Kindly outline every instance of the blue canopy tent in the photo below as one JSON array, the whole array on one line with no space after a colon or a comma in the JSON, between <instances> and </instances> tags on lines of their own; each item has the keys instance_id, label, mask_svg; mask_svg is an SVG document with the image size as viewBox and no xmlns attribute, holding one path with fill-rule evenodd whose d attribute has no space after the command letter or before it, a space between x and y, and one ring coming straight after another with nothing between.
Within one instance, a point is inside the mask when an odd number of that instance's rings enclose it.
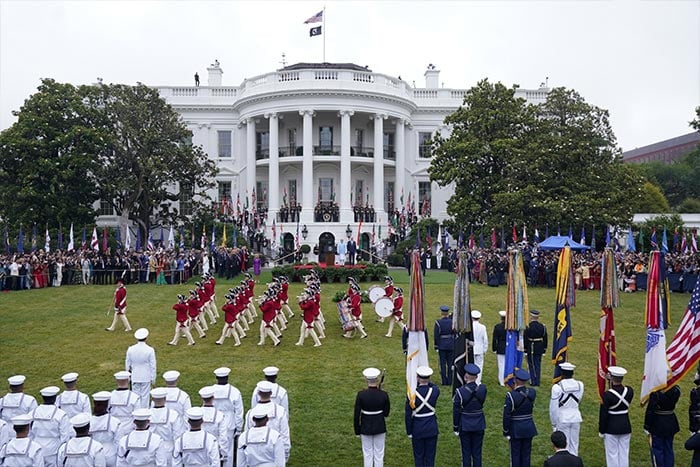
<instances>
[{"instance_id":1,"label":"blue canopy tent","mask_svg":"<svg viewBox=\"0 0 700 467\"><path fill-rule=\"evenodd\" d=\"M538 248L544 250L554 250L561 249L568 246L573 250L585 250L591 248L580 244L568 236L555 235L549 237L540 243L538 244Z\"/></svg>"}]
</instances>

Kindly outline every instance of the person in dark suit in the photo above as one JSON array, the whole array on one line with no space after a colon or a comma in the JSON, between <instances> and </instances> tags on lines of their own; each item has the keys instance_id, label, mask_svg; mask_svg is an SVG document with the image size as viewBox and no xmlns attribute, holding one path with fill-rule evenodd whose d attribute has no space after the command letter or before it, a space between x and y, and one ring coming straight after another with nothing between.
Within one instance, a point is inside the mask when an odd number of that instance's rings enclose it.
<instances>
[{"instance_id":1,"label":"person in dark suit","mask_svg":"<svg viewBox=\"0 0 700 467\"><path fill-rule=\"evenodd\" d=\"M530 380L530 375L528 371L519 369L514 372L515 380L515 385L512 391L506 394L503 412L503 435L510 441L511 467L530 467L532 441L533 437L537 435L537 431L532 414L536 397L536 390L526 387L526 382Z\"/></svg>"},{"instance_id":2,"label":"person in dark suit","mask_svg":"<svg viewBox=\"0 0 700 467\"><path fill-rule=\"evenodd\" d=\"M355 435L361 438L364 461L364 467L379 466L383 465L386 428L385 418L390 414L390 402L388 394L380 389L380 370L373 368L366 368L363 372L368 387L357 394L354 410L354 429Z\"/></svg>"},{"instance_id":3,"label":"person in dark suit","mask_svg":"<svg viewBox=\"0 0 700 467\"><path fill-rule=\"evenodd\" d=\"M550 438L555 452L556 453L544 461L543 467L583 467L583 463L581 458L568 452L566 448L567 446L567 440L565 434L560 431L554 431Z\"/></svg>"},{"instance_id":4,"label":"person in dark suit","mask_svg":"<svg viewBox=\"0 0 700 467\"><path fill-rule=\"evenodd\" d=\"M540 311L536 310L530 310L530 316L531 320L524 332L524 344L527 355L528 367L531 377L531 386L540 386L541 364L542 356L547 349L548 342L546 326L539 322Z\"/></svg>"},{"instance_id":5,"label":"person in dark suit","mask_svg":"<svg viewBox=\"0 0 700 467\"><path fill-rule=\"evenodd\" d=\"M355 240L351 238L350 238L347 243L347 245L348 261L350 265L354 265L357 251L357 244Z\"/></svg>"},{"instance_id":6,"label":"person in dark suit","mask_svg":"<svg viewBox=\"0 0 700 467\"><path fill-rule=\"evenodd\" d=\"M634 397L633 387L622 385L623 376L627 373L626 369L616 366L609 366L608 370L611 386L603 395L602 401L599 412L599 436L604 439L607 466L629 465L629 449L632 429L628 413L630 404Z\"/></svg>"},{"instance_id":7,"label":"person in dark suit","mask_svg":"<svg viewBox=\"0 0 700 467\"><path fill-rule=\"evenodd\" d=\"M504 386L504 379L505 355L506 341L505 318L506 312L502 310L499 312L500 322L494 326L492 336L492 351L497 354L498 374L499 385Z\"/></svg>"},{"instance_id":8,"label":"person in dark suit","mask_svg":"<svg viewBox=\"0 0 700 467\"><path fill-rule=\"evenodd\" d=\"M484 433L486 426L483 408L488 390L485 385L475 383L480 370L474 363L470 363L465 366L465 384L456 389L453 400L453 426L455 435L460 437L462 460L462 467L482 467L482 449Z\"/></svg>"},{"instance_id":9,"label":"person in dark suit","mask_svg":"<svg viewBox=\"0 0 700 467\"><path fill-rule=\"evenodd\" d=\"M425 366L419 366L416 371L418 385L416 390L413 408L407 396L405 407L405 420L406 432L412 443L415 467L433 467L435 463L437 441L439 432L436 414L436 406L440 393L439 387L429 381L433 372L432 368Z\"/></svg>"},{"instance_id":10,"label":"person in dark suit","mask_svg":"<svg viewBox=\"0 0 700 467\"><path fill-rule=\"evenodd\" d=\"M449 307L444 305L440 307L441 313L441 318L435 322L434 331L434 348L438 351L439 357L439 365L442 385L452 385L453 372L452 369L454 349L454 336L452 328L452 319L449 314Z\"/></svg>"},{"instance_id":11,"label":"person in dark suit","mask_svg":"<svg viewBox=\"0 0 700 467\"><path fill-rule=\"evenodd\" d=\"M644 422L644 431L651 436L651 448L656 467L672 467L675 462L673 447L673 441L675 434L680 431L679 423L674 411L681 394L680 389L676 384L669 389L662 391L656 391L651 393L646 407Z\"/></svg>"},{"instance_id":12,"label":"person in dark suit","mask_svg":"<svg viewBox=\"0 0 700 467\"><path fill-rule=\"evenodd\" d=\"M700 431L700 374L696 372L694 379L694 383L696 386L690 392L688 413L689 419L689 429L692 434Z\"/></svg>"},{"instance_id":13,"label":"person in dark suit","mask_svg":"<svg viewBox=\"0 0 700 467\"><path fill-rule=\"evenodd\" d=\"M700 432L694 432L690 437L685 443L685 449L693 451L693 455L690 467L700 467Z\"/></svg>"}]
</instances>

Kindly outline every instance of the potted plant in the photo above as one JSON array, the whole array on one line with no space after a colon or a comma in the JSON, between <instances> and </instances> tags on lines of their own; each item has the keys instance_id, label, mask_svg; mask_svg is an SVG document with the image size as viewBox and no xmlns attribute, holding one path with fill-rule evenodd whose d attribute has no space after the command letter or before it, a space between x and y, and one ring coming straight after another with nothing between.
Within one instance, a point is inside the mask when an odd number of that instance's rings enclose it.
<instances>
[{"instance_id":1,"label":"potted plant","mask_svg":"<svg viewBox=\"0 0 700 467\"><path fill-rule=\"evenodd\" d=\"M307 264L308 260L308 255L311 250L311 248L308 244L304 244L300 246L300 252L302 253L303 257L303 263Z\"/></svg>"}]
</instances>

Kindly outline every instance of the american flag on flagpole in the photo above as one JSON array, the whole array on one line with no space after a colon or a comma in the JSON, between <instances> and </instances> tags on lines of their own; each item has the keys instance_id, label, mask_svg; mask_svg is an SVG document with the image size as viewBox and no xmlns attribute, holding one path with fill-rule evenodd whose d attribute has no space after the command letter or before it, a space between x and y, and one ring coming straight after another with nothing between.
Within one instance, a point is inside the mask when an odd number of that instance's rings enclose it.
<instances>
[{"instance_id":1,"label":"american flag on flagpole","mask_svg":"<svg viewBox=\"0 0 700 467\"><path fill-rule=\"evenodd\" d=\"M91 239L91 249L98 251L99 249L99 243L96 229L96 225L93 230L93 233Z\"/></svg>"},{"instance_id":2,"label":"american flag on flagpole","mask_svg":"<svg viewBox=\"0 0 700 467\"><path fill-rule=\"evenodd\" d=\"M696 283L687 308L680 325L667 350L667 355L671 369L671 375L667 383L667 387L671 387L687 373L695 368L695 364L700 358L700 318L698 315L700 312L700 279Z\"/></svg>"}]
</instances>

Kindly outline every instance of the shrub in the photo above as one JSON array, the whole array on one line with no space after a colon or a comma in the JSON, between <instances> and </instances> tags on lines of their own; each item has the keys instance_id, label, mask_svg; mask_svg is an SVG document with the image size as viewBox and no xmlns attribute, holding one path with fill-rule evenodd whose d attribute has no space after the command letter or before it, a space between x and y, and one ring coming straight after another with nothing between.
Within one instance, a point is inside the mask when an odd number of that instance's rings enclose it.
<instances>
[{"instance_id":1,"label":"shrub","mask_svg":"<svg viewBox=\"0 0 700 467\"><path fill-rule=\"evenodd\" d=\"M387 263L392 266L404 267L404 259L403 255L399 253L394 252L390 254L389 254L387 258Z\"/></svg>"},{"instance_id":2,"label":"shrub","mask_svg":"<svg viewBox=\"0 0 700 467\"><path fill-rule=\"evenodd\" d=\"M301 244L300 250L302 254L307 254L311 251L311 247L307 244L303 244L302 246Z\"/></svg>"}]
</instances>

